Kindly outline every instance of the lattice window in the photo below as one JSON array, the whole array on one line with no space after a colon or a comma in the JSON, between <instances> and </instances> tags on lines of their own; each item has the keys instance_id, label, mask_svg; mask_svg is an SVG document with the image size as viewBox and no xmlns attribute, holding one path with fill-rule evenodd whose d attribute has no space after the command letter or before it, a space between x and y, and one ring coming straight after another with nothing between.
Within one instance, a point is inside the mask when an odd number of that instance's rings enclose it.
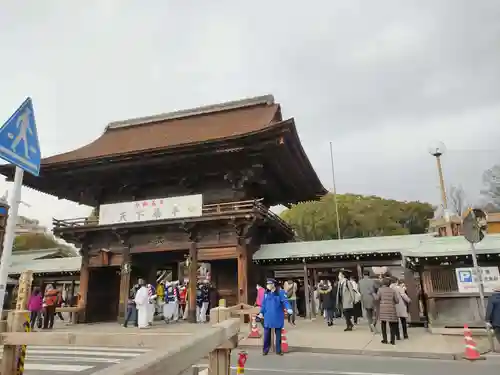
<instances>
[{"instance_id":1,"label":"lattice window","mask_svg":"<svg viewBox=\"0 0 500 375\"><path fill-rule=\"evenodd\" d=\"M454 292L458 291L458 287L455 270L452 268L436 268L430 270L430 279L432 283L433 292L437 293L448 292Z\"/></svg>"}]
</instances>

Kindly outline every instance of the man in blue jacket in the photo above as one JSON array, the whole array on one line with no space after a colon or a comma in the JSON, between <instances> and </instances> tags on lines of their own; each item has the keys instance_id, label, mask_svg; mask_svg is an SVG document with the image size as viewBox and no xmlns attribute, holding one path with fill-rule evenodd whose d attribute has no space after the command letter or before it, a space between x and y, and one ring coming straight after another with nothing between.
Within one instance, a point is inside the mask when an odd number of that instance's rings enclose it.
<instances>
[{"instance_id":1,"label":"man in blue jacket","mask_svg":"<svg viewBox=\"0 0 500 375\"><path fill-rule=\"evenodd\" d=\"M274 330L275 334L275 340L276 354L281 355L283 354L281 350L281 335L284 324L284 319L285 317L284 310L287 310L288 314L293 314L285 292L280 288L279 288L275 279L268 279L266 285L266 291L263 299L259 317L264 320L264 332L263 355L267 355L269 352L271 344L271 331Z\"/></svg>"},{"instance_id":2,"label":"man in blue jacket","mask_svg":"<svg viewBox=\"0 0 500 375\"><path fill-rule=\"evenodd\" d=\"M493 330L494 330L497 342L497 346L495 350L496 352L500 352L500 285L496 286L498 287L493 288L493 294L488 298L488 302L486 312L486 321Z\"/></svg>"}]
</instances>

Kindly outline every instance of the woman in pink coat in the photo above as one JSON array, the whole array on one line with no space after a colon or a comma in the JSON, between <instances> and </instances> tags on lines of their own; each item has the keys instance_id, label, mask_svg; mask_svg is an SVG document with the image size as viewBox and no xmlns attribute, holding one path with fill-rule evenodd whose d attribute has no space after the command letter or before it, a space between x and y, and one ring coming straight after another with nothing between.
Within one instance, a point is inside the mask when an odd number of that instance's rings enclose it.
<instances>
[{"instance_id":1,"label":"woman in pink coat","mask_svg":"<svg viewBox=\"0 0 500 375\"><path fill-rule=\"evenodd\" d=\"M40 288L36 287L30 297L28 303L28 309L30 312L30 321L31 329L33 329L35 325L39 320L41 318L41 314L43 309L43 297L41 293Z\"/></svg>"}]
</instances>

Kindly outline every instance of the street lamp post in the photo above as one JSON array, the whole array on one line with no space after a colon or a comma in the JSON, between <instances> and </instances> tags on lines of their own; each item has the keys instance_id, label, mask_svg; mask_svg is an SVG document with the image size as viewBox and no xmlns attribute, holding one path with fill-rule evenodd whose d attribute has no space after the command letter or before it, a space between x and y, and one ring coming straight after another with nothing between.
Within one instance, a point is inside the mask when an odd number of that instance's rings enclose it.
<instances>
[{"instance_id":1,"label":"street lamp post","mask_svg":"<svg viewBox=\"0 0 500 375\"><path fill-rule=\"evenodd\" d=\"M448 207L447 202L447 198L442 167L441 158L445 151L445 146L442 142L438 142L438 143L429 147L429 153L436 158L436 161L439 179L441 195L442 203L445 213L446 216L447 214Z\"/></svg>"},{"instance_id":2,"label":"street lamp post","mask_svg":"<svg viewBox=\"0 0 500 375\"><path fill-rule=\"evenodd\" d=\"M442 167L441 158L445 151L445 146L443 142L438 142L430 146L428 150L430 154L436 158L436 162L438 173L440 187L441 197L443 209L443 216L446 222L445 232L447 237L452 235L452 231L450 223L450 217L448 209L447 197L446 192Z\"/></svg>"}]
</instances>

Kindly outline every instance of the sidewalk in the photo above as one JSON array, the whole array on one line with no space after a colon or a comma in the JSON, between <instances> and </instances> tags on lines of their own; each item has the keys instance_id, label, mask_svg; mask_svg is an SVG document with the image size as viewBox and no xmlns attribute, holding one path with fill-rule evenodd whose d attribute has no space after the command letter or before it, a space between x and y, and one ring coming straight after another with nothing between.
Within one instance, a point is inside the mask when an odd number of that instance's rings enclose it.
<instances>
[{"instance_id":1,"label":"sidewalk","mask_svg":"<svg viewBox=\"0 0 500 375\"><path fill-rule=\"evenodd\" d=\"M381 344L381 334L372 334L364 321L350 332L344 332L345 325L340 321L334 327L328 327L320 317L314 321L298 320L296 328L286 323L285 329L288 333L287 337L290 351L301 352L359 355L384 356L397 357L453 360L462 359L464 348L464 337L428 333L424 328L409 328L409 340L397 341L396 346ZM262 346L262 339L255 339L247 338L248 327L242 328L242 339L239 345L242 347L253 348ZM477 345L482 354L489 347L485 336L474 336Z\"/></svg>"}]
</instances>

